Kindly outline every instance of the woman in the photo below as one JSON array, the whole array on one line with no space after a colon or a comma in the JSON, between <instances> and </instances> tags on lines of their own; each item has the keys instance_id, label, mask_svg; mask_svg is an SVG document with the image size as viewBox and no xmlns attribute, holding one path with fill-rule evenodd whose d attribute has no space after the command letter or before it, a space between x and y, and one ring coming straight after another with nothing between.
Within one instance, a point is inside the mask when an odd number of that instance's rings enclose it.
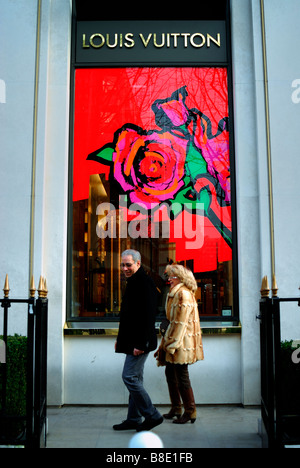
<instances>
[{"instance_id":1,"label":"woman","mask_svg":"<svg viewBox=\"0 0 300 468\"><path fill-rule=\"evenodd\" d=\"M166 272L169 278L170 286L170 291L167 297L166 306L166 312L167 318L170 322L159 348L155 354L158 362L158 366L166 365L166 376L171 402L171 409L169 413L163 416L167 419L178 418L172 422L179 424L184 424L190 421L194 423L196 419L196 406L189 376L188 365L204 359L199 316L195 295L197 288L197 284L192 272L181 265L173 264L167 267ZM182 411L181 398L185 410L182 416Z\"/></svg>"}]
</instances>

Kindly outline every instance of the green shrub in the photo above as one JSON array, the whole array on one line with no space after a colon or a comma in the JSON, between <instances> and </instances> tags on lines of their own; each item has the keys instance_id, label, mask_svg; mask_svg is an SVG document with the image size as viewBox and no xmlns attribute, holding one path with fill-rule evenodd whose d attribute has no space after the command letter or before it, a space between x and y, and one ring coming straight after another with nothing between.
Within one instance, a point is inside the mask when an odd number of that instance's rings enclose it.
<instances>
[{"instance_id":1,"label":"green shrub","mask_svg":"<svg viewBox=\"0 0 300 468\"><path fill-rule=\"evenodd\" d=\"M2 395L3 375L4 366L6 366L7 374L6 399L6 415L11 416L26 416L26 398L27 362L27 337L17 335L7 337L7 343L6 364L0 364L0 395ZM6 421L4 431L6 436L15 437L24 430L24 423L20 422ZM0 412L2 409L2 400L0 397Z\"/></svg>"}]
</instances>

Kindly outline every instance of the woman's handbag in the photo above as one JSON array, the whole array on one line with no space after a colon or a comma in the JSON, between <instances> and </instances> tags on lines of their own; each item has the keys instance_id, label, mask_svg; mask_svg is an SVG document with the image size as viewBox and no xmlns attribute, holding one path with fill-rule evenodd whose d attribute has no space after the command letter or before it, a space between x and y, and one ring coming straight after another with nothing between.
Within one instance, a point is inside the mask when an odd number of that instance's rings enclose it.
<instances>
[{"instance_id":1,"label":"woman's handbag","mask_svg":"<svg viewBox=\"0 0 300 468\"><path fill-rule=\"evenodd\" d=\"M163 349L162 347L159 347L155 354L154 353L154 357L156 357L158 366L162 366L166 365L166 353Z\"/></svg>"},{"instance_id":2,"label":"woman's handbag","mask_svg":"<svg viewBox=\"0 0 300 468\"><path fill-rule=\"evenodd\" d=\"M163 319L160 325L160 332L162 336L165 336L165 334L170 323L168 319L166 318L164 319Z\"/></svg>"}]
</instances>

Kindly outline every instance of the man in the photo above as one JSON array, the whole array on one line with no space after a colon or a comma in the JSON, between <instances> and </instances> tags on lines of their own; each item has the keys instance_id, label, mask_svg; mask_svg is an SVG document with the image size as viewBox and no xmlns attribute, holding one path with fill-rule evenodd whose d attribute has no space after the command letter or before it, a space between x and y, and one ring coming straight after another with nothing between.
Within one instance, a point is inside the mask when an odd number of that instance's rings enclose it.
<instances>
[{"instance_id":1,"label":"man","mask_svg":"<svg viewBox=\"0 0 300 468\"><path fill-rule=\"evenodd\" d=\"M155 317L157 309L157 291L154 283L141 266L141 254L134 250L127 250L122 253L121 260L121 267L127 280L127 286L122 300L119 331L116 343L116 352L126 354L122 378L130 394L127 419L120 424L113 426L114 430L125 430L134 429L138 431L148 431L155 427L163 422L163 418L153 405L149 396L143 386L143 375L145 363L150 352L157 348L157 340L155 328ZM142 424L142 417L146 418Z\"/></svg>"}]
</instances>

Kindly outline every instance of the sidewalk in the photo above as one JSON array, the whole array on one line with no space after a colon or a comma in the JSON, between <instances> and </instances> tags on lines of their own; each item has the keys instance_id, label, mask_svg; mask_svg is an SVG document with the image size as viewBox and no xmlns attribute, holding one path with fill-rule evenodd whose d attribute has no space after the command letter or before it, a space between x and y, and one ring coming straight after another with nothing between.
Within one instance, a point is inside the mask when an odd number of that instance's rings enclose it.
<instances>
[{"instance_id":1,"label":"sidewalk","mask_svg":"<svg viewBox=\"0 0 300 468\"><path fill-rule=\"evenodd\" d=\"M258 421L261 416L259 408L245 408L233 406L201 406L197 408L198 418L195 424L188 423L184 426L173 425L171 421L166 421L152 431L162 439L165 448L185 448L261 448L261 439L258 433ZM117 432L112 429L113 424L119 423L126 418L126 407L70 407L48 408L48 427L47 448L127 448L130 440L136 432L132 431ZM158 409L162 413L168 412L168 408L163 407Z\"/></svg>"}]
</instances>

